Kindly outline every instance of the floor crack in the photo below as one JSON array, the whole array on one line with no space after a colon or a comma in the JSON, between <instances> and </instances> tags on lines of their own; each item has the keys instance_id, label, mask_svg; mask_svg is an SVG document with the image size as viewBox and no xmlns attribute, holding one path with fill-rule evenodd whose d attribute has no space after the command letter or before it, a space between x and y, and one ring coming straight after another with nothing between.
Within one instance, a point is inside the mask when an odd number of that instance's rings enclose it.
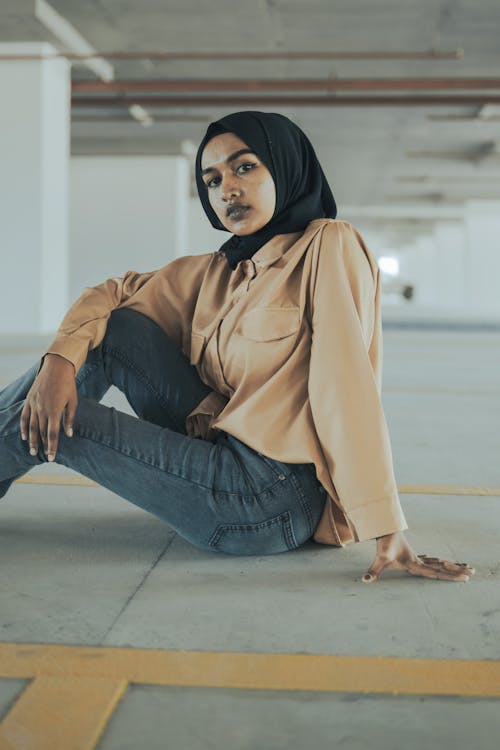
<instances>
[{"instance_id":1,"label":"floor crack","mask_svg":"<svg viewBox=\"0 0 500 750\"><path fill-rule=\"evenodd\" d=\"M153 562L137 586L127 599L124 604L101 639L100 645L102 645L114 627L138 592L142 587L167 551L173 542L176 536L176 532L173 532L171 537L164 548Z\"/></svg>"}]
</instances>

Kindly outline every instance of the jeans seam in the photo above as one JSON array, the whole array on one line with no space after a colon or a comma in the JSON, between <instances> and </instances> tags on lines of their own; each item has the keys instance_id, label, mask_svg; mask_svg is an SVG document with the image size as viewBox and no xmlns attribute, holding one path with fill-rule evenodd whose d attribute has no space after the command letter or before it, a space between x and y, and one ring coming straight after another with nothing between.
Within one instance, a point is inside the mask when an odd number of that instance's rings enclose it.
<instances>
[{"instance_id":1,"label":"jeans seam","mask_svg":"<svg viewBox=\"0 0 500 750\"><path fill-rule=\"evenodd\" d=\"M297 493L299 501L303 511L306 516L309 528L309 533L312 535L314 531L313 523L313 519L312 508L304 492L301 484L298 478L297 478L292 471L287 479L290 479Z\"/></svg>"},{"instance_id":2,"label":"jeans seam","mask_svg":"<svg viewBox=\"0 0 500 750\"><path fill-rule=\"evenodd\" d=\"M75 425L74 434L82 439L86 439L98 444L135 461L144 466L147 466L168 475L185 480L198 487L211 491L211 487L200 483L181 475L175 473L175 472L160 468L154 464L138 458L130 453L126 453L115 447L106 443L104 443L92 436L83 432L77 427Z\"/></svg>"},{"instance_id":3,"label":"jeans seam","mask_svg":"<svg viewBox=\"0 0 500 750\"><path fill-rule=\"evenodd\" d=\"M157 390L152 382L148 378L146 373L141 369L136 366L136 364L123 355L121 350L111 346L102 345L102 351L110 353L124 365L134 372L140 379L143 384L158 401L167 414L172 423L176 423L177 419L170 409L168 401L164 399L161 393Z\"/></svg>"}]
</instances>

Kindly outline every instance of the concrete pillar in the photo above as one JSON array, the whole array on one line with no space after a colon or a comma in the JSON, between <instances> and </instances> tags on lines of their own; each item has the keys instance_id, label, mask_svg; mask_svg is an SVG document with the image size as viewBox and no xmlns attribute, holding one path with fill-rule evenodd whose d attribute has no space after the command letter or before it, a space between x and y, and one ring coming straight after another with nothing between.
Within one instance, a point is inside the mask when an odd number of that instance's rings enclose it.
<instances>
[{"instance_id":1,"label":"concrete pillar","mask_svg":"<svg viewBox=\"0 0 500 750\"><path fill-rule=\"evenodd\" d=\"M466 243L465 250L465 305L470 311L491 314L497 319L500 315L500 200L467 201L464 210Z\"/></svg>"},{"instance_id":2,"label":"concrete pillar","mask_svg":"<svg viewBox=\"0 0 500 750\"><path fill-rule=\"evenodd\" d=\"M68 181L70 106L70 65L66 59L0 60L0 94L1 106L0 129L0 224L2 233L1 256L0 333L45 333L55 330L67 307L68 297ZM51 45L44 43L1 43L0 55L32 54L39 55L57 52Z\"/></svg>"},{"instance_id":3,"label":"concrete pillar","mask_svg":"<svg viewBox=\"0 0 500 750\"><path fill-rule=\"evenodd\" d=\"M465 234L463 220L453 222L437 222L434 231L435 257L435 276L437 296L434 304L441 309L446 308L455 312L463 308L465 295Z\"/></svg>"}]
</instances>

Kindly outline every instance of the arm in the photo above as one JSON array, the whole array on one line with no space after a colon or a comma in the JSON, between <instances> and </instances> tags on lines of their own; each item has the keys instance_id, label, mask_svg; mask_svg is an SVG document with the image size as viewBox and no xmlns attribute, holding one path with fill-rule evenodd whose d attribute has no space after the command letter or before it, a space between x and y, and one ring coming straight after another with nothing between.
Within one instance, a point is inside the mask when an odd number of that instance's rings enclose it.
<instances>
[{"instance_id":1,"label":"arm","mask_svg":"<svg viewBox=\"0 0 500 750\"><path fill-rule=\"evenodd\" d=\"M128 300L152 278L157 272L152 272L140 274L134 271L129 271L122 277L111 278L94 287L87 287L71 307L63 319L54 339L42 358L41 366L47 353L56 354L73 364L76 376L86 358L88 351L98 346L104 337L108 320L111 312Z\"/></svg>"},{"instance_id":2,"label":"arm","mask_svg":"<svg viewBox=\"0 0 500 750\"><path fill-rule=\"evenodd\" d=\"M308 390L313 419L332 483L337 493L340 506L351 525L356 541L362 541L408 528L400 504L394 475L389 437L380 397L382 356L378 300L379 278L375 261L361 243L352 227L344 222L331 222L326 224L315 248L312 263L310 298L312 336Z\"/></svg>"},{"instance_id":3,"label":"arm","mask_svg":"<svg viewBox=\"0 0 500 750\"><path fill-rule=\"evenodd\" d=\"M311 303L312 340L309 385L310 401L314 420L330 473L344 512L352 525L358 541L376 538L377 546L374 562L363 578L366 583L375 582L385 568L402 568L413 575L459 581L467 581L474 570L466 565L414 554L403 533L407 526L399 501L387 425L381 402L382 334L380 307L380 271L359 234L348 223L334 222L325 227L320 243L312 282Z\"/></svg>"},{"instance_id":4,"label":"arm","mask_svg":"<svg viewBox=\"0 0 500 750\"><path fill-rule=\"evenodd\" d=\"M61 420L63 416L66 434L70 437L78 401L75 381L75 377L85 360L89 350L98 346L103 339L111 312L120 307L129 306L150 317L161 326L179 347L187 342L198 294L212 254L186 256L176 259L159 270L141 274L130 270L122 277L112 278L94 287L86 288L70 309L64 318L54 340L45 353L35 381L27 395L21 417L21 435L24 440L28 440L32 455L38 451L38 436L40 435L49 460L53 460L56 454Z\"/></svg>"}]
</instances>

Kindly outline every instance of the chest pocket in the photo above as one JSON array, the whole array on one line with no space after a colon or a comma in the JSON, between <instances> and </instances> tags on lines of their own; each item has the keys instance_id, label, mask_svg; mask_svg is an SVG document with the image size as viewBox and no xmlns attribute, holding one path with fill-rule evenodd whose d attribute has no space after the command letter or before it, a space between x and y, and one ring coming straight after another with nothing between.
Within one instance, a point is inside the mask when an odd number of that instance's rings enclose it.
<instances>
[{"instance_id":1,"label":"chest pocket","mask_svg":"<svg viewBox=\"0 0 500 750\"><path fill-rule=\"evenodd\" d=\"M235 330L235 333L245 338L255 341L271 341L286 338L296 332L300 324L300 311L298 306L291 306L289 307L277 307L255 308L244 314Z\"/></svg>"}]
</instances>

